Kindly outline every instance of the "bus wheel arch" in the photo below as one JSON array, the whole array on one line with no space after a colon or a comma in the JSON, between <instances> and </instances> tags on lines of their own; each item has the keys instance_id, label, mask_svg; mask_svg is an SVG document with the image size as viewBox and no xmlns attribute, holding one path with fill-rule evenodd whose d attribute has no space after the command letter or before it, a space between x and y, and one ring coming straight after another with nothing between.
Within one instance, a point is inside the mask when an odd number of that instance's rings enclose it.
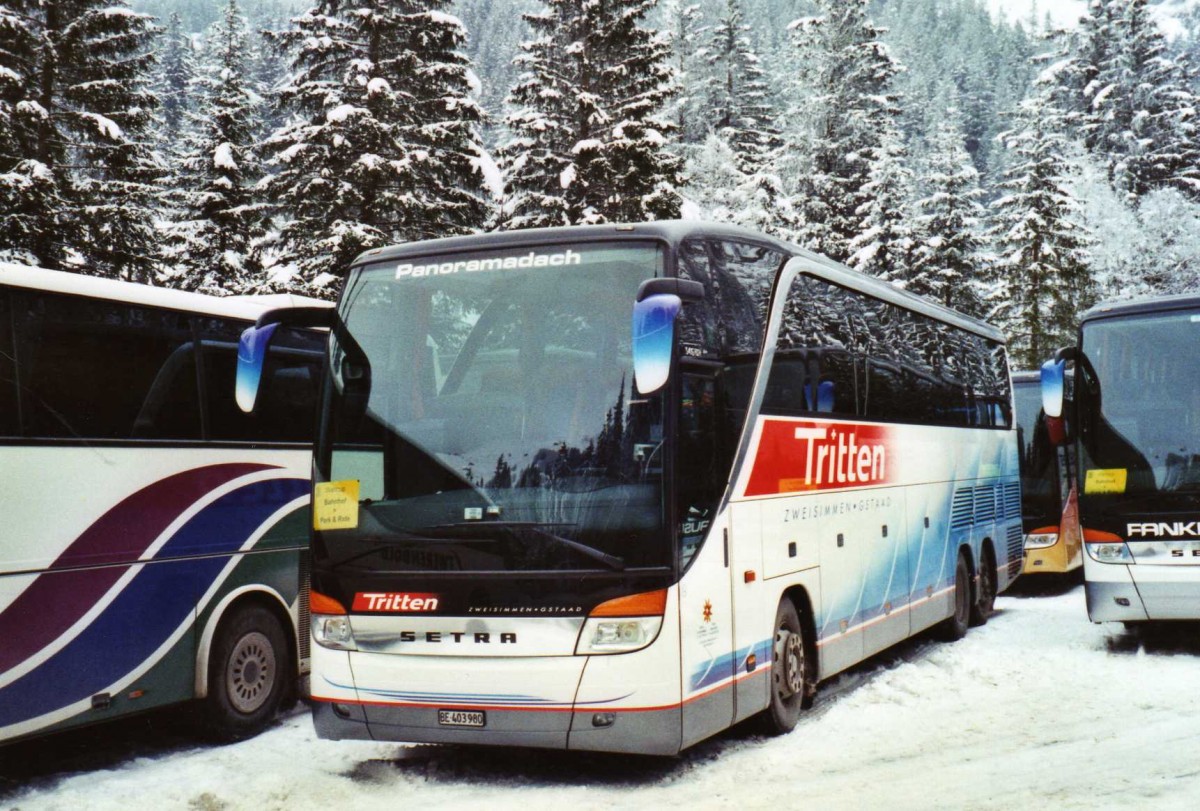
<instances>
[{"instance_id":1,"label":"bus wheel arch","mask_svg":"<svg viewBox=\"0 0 1200 811\"><path fill-rule=\"evenodd\" d=\"M971 603L970 618L970 626L981 626L985 624L992 613L997 594L998 582L996 560L992 538L985 538L982 543L977 573L973 580L976 585L974 598Z\"/></svg>"},{"instance_id":2,"label":"bus wheel arch","mask_svg":"<svg viewBox=\"0 0 1200 811\"><path fill-rule=\"evenodd\" d=\"M197 684L204 677L203 693L197 690L197 697L201 699L201 724L210 735L219 740L236 740L258 734L295 695L298 662L292 618L281 598L271 592L253 588L229 597L213 614L204 631L205 643L197 651Z\"/></svg>"},{"instance_id":3,"label":"bus wheel arch","mask_svg":"<svg viewBox=\"0 0 1200 811\"><path fill-rule=\"evenodd\" d=\"M811 706L816 687L816 659L815 628L808 596L802 587L794 587L783 594L778 604L772 631L772 656L770 668L768 705L761 715L763 729L770 734L784 734L791 731L798 723L801 712Z\"/></svg>"}]
</instances>

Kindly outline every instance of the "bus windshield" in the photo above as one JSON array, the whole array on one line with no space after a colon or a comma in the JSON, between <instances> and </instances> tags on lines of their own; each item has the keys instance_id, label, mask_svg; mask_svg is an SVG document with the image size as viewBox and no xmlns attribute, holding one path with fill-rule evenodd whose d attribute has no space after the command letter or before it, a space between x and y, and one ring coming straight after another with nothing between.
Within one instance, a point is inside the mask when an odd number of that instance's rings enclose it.
<instances>
[{"instance_id":1,"label":"bus windshield","mask_svg":"<svg viewBox=\"0 0 1200 811\"><path fill-rule=\"evenodd\" d=\"M1081 497L1092 502L1099 500L1113 504L1135 495L1146 509L1188 509L1200 502L1200 391L1194 383L1200 376L1200 356L1194 351L1200 336L1200 311L1187 310L1141 316L1100 320L1083 325L1083 345L1099 379L1100 409L1096 412L1094 403L1083 413ZM1162 504L1146 503L1147 495Z\"/></svg>"},{"instance_id":2,"label":"bus windshield","mask_svg":"<svg viewBox=\"0 0 1200 811\"><path fill-rule=\"evenodd\" d=\"M1022 513L1026 520L1026 530L1058 524L1061 511L1061 482L1057 463L1057 452L1051 445L1041 418L1042 404L1040 382L1035 375L1026 380L1014 378L1013 394L1019 440L1018 445L1022 490Z\"/></svg>"},{"instance_id":3,"label":"bus windshield","mask_svg":"<svg viewBox=\"0 0 1200 811\"><path fill-rule=\"evenodd\" d=\"M318 450L318 480L358 481L357 527L319 531L314 553L331 567L363 567L378 571L614 571L671 565L671 546L663 531L663 408L660 397L639 397L632 383L631 314L640 282L663 273L663 254L656 242L540 246L404 260L368 266L349 277L331 347L332 411Z\"/></svg>"}]
</instances>

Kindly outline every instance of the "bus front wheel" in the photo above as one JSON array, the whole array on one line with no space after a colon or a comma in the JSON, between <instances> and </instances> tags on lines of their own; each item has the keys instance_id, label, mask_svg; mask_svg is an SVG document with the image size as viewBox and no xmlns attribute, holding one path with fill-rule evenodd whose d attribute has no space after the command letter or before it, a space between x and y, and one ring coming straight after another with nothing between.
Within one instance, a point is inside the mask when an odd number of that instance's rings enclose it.
<instances>
[{"instance_id":1,"label":"bus front wheel","mask_svg":"<svg viewBox=\"0 0 1200 811\"><path fill-rule=\"evenodd\" d=\"M209 664L209 686L204 713L205 725L213 736L220 740L237 740L259 733L274 717L287 690L287 680L291 672L290 655L284 631L276 616L261 606L248 606L239 609L223 620L217 632Z\"/></svg>"},{"instance_id":2,"label":"bus front wheel","mask_svg":"<svg viewBox=\"0 0 1200 811\"><path fill-rule=\"evenodd\" d=\"M789 599L783 599L777 609L770 676L770 702L762 717L765 730L771 734L783 734L791 731L798 722L801 711L810 705L815 691L814 664L810 659L802 624L794 604Z\"/></svg>"}]
</instances>

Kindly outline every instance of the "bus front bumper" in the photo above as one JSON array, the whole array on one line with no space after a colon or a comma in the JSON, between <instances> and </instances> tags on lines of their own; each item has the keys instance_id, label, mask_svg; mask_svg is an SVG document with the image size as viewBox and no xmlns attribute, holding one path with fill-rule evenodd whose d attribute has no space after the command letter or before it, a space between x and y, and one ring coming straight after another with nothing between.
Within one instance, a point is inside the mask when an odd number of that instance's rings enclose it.
<instances>
[{"instance_id":1,"label":"bus front bumper","mask_svg":"<svg viewBox=\"0 0 1200 811\"><path fill-rule=\"evenodd\" d=\"M658 660L672 647L653 645L647 650L616 656L472 657L408 656L328 650L314 645L313 721L320 738L529 747L671 755L680 751L682 722L677 661L668 669Z\"/></svg>"}]
</instances>

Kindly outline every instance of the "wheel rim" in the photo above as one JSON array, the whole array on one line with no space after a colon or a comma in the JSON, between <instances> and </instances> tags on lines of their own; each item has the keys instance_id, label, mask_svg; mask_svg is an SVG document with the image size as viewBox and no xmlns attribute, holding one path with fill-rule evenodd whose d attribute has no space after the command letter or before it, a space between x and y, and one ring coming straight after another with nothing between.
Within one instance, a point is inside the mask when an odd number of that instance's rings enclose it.
<instances>
[{"instance_id":1,"label":"wheel rim","mask_svg":"<svg viewBox=\"0 0 1200 811\"><path fill-rule=\"evenodd\" d=\"M804 657L802 641L799 635L791 632L785 628L780 628L777 632L775 642L775 675L776 689L780 698L787 699L802 692L804 684Z\"/></svg>"},{"instance_id":2,"label":"wheel rim","mask_svg":"<svg viewBox=\"0 0 1200 811\"><path fill-rule=\"evenodd\" d=\"M231 703L238 712L249 714L261 708L269 697L274 679L276 664L274 648L264 634L252 631L239 639L231 654L226 671L226 688Z\"/></svg>"},{"instance_id":3,"label":"wheel rim","mask_svg":"<svg viewBox=\"0 0 1200 811\"><path fill-rule=\"evenodd\" d=\"M990 610L994 602L996 594L996 575L993 567L986 564L982 577L982 584L981 589L983 596L981 603L984 609Z\"/></svg>"}]
</instances>

